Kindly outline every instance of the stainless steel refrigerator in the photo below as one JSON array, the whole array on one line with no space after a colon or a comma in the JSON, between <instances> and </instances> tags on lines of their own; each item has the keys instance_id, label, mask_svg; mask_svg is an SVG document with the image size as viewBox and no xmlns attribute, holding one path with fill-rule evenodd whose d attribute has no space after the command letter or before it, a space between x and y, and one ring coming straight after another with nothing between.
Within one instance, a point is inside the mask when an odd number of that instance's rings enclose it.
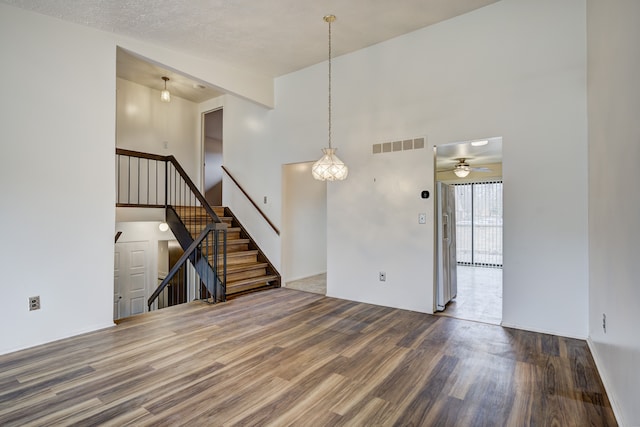
<instances>
[{"instance_id":1,"label":"stainless steel refrigerator","mask_svg":"<svg viewBox=\"0 0 640 427\"><path fill-rule=\"evenodd\" d=\"M454 186L437 181L437 203L436 210L437 234L436 238L437 242L436 249L437 253L436 272L437 283L436 294L436 311L443 311L447 303L457 296L457 272L456 247L455 193Z\"/></svg>"}]
</instances>

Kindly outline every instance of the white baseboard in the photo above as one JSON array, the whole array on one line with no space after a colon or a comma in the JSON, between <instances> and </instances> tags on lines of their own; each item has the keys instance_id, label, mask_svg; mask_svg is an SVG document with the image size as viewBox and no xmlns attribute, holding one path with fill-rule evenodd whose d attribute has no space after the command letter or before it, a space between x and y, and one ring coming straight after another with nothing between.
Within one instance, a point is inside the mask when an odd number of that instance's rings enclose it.
<instances>
[{"instance_id":1,"label":"white baseboard","mask_svg":"<svg viewBox=\"0 0 640 427\"><path fill-rule=\"evenodd\" d=\"M586 340L588 336L575 335L564 333L559 331L549 330L527 326L512 324L502 321L501 326L505 327L533 332L546 334L576 339L582 340Z\"/></svg>"},{"instance_id":2,"label":"white baseboard","mask_svg":"<svg viewBox=\"0 0 640 427\"><path fill-rule=\"evenodd\" d=\"M606 392L613 411L615 417L617 422L620 427L625 427L622 418L621 413L611 386L611 382L605 374L606 371L603 369L603 365L599 356L596 350L596 347L590 336L586 340L602 382Z\"/></svg>"}]
</instances>

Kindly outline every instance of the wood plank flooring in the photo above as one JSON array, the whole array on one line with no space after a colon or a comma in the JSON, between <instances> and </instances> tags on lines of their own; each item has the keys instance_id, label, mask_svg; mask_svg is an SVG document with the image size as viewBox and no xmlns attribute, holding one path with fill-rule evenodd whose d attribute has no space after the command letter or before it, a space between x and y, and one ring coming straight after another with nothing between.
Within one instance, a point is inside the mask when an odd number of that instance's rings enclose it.
<instances>
[{"instance_id":1,"label":"wood plank flooring","mask_svg":"<svg viewBox=\"0 0 640 427\"><path fill-rule=\"evenodd\" d=\"M576 340L329 298L316 294L281 288L253 294L214 306L196 302L126 319L115 327L6 355L0 357L0 426L93 425L287 426L421 426L613 426L617 424L586 343Z\"/></svg>"}]
</instances>

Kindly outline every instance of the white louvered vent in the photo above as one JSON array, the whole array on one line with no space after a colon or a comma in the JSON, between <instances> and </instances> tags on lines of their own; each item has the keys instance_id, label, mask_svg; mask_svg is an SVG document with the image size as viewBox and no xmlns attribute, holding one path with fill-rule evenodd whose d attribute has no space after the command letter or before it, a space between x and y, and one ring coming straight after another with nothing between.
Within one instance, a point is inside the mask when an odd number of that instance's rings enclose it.
<instances>
[{"instance_id":1,"label":"white louvered vent","mask_svg":"<svg viewBox=\"0 0 640 427\"><path fill-rule=\"evenodd\" d=\"M418 149L423 149L425 146L426 137L420 137L418 138L403 140L399 140L374 144L372 146L372 152L375 156L375 154L380 154L392 152L403 151Z\"/></svg>"}]
</instances>

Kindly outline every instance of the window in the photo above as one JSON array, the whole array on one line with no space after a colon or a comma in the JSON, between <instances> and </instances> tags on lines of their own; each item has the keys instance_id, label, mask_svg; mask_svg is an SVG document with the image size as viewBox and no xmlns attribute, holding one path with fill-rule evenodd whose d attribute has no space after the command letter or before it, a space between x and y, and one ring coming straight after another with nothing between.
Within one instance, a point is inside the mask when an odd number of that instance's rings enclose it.
<instances>
[{"instance_id":1,"label":"window","mask_svg":"<svg viewBox=\"0 0 640 427\"><path fill-rule=\"evenodd\" d=\"M458 265L502 267L502 200L503 186L502 181L494 182L455 184L456 222L456 252Z\"/></svg>"}]
</instances>

